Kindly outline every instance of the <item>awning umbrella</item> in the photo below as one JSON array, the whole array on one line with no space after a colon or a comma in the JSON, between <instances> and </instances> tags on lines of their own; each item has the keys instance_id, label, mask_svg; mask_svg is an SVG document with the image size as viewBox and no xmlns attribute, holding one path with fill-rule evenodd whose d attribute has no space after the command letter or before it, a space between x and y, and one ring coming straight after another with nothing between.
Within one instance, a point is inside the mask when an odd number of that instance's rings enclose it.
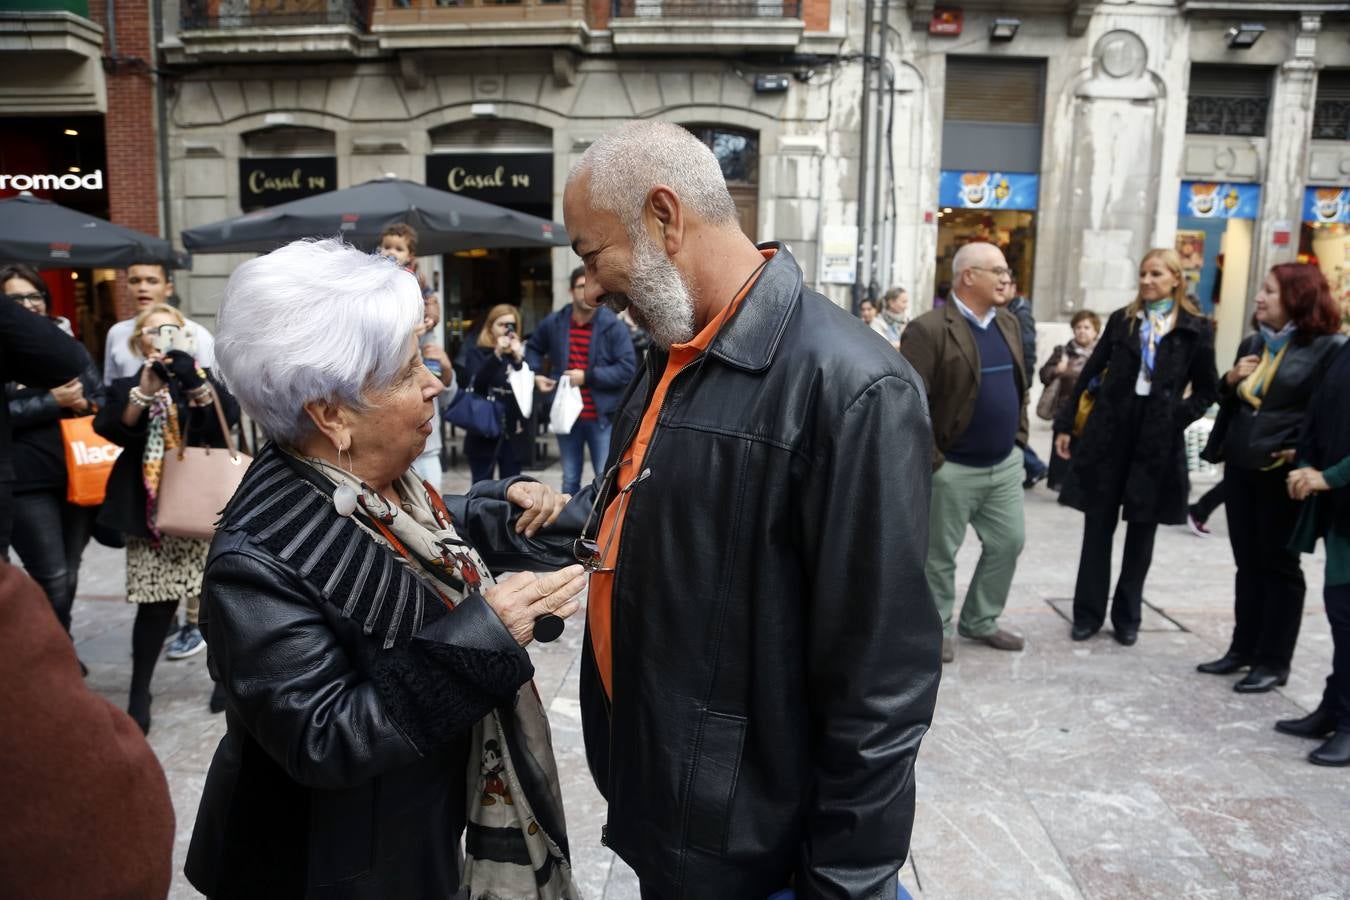
<instances>
[{"instance_id":1,"label":"awning umbrella","mask_svg":"<svg viewBox=\"0 0 1350 900\"><path fill-rule=\"evenodd\" d=\"M565 246L569 243L563 225L398 178L381 178L352 187L296 200L182 232L183 245L193 252L267 252L296 239L339 236L362 249L375 250L382 230L392 223L405 222L418 231L418 256L424 256L476 248L501 248Z\"/></svg>"},{"instance_id":2,"label":"awning umbrella","mask_svg":"<svg viewBox=\"0 0 1350 900\"><path fill-rule=\"evenodd\" d=\"M184 268L190 265L190 258L176 251L168 241L24 193L0 201L0 262L20 262L47 268L123 268L135 262L160 262L167 266Z\"/></svg>"}]
</instances>

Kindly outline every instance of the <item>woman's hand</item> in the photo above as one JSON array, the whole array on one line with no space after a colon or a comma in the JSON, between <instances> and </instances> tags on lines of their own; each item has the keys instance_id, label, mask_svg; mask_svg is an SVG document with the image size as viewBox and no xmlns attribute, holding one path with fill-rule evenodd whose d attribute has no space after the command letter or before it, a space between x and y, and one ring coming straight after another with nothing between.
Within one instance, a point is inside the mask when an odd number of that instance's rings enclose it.
<instances>
[{"instance_id":1,"label":"woman's hand","mask_svg":"<svg viewBox=\"0 0 1350 900\"><path fill-rule=\"evenodd\" d=\"M1259 357L1255 355L1250 355L1239 358L1234 366L1225 376L1226 383L1232 388L1254 371L1259 363Z\"/></svg>"},{"instance_id":2,"label":"woman's hand","mask_svg":"<svg viewBox=\"0 0 1350 900\"><path fill-rule=\"evenodd\" d=\"M523 510L518 519L515 528L516 533L523 533L528 537L533 537L540 529L554 523L572 496L566 494L561 494L541 482L519 481L509 487L506 494L507 500Z\"/></svg>"},{"instance_id":3,"label":"woman's hand","mask_svg":"<svg viewBox=\"0 0 1350 900\"><path fill-rule=\"evenodd\" d=\"M498 337L494 349L494 353L500 358L510 352L511 342L511 335L505 334Z\"/></svg>"},{"instance_id":4,"label":"woman's hand","mask_svg":"<svg viewBox=\"0 0 1350 900\"><path fill-rule=\"evenodd\" d=\"M532 641L535 619L550 613L566 620L579 609L580 603L576 598L586 587L586 577L582 565L574 565L542 576L525 572L515 574L484 591L484 598L519 645L525 647Z\"/></svg>"},{"instance_id":5,"label":"woman's hand","mask_svg":"<svg viewBox=\"0 0 1350 900\"><path fill-rule=\"evenodd\" d=\"M156 352L147 356L140 375L139 388L145 395L152 395L162 389L166 383L154 370L154 363L162 361L162 354Z\"/></svg>"},{"instance_id":6,"label":"woman's hand","mask_svg":"<svg viewBox=\"0 0 1350 900\"><path fill-rule=\"evenodd\" d=\"M1057 363L1055 371L1058 373L1063 373L1067 371L1069 367L1069 360L1067 355L1061 357L1058 363Z\"/></svg>"},{"instance_id":7,"label":"woman's hand","mask_svg":"<svg viewBox=\"0 0 1350 900\"><path fill-rule=\"evenodd\" d=\"M1287 487L1290 498L1297 500L1304 500L1313 493L1330 490L1322 471L1310 468L1302 468L1291 471L1287 477Z\"/></svg>"},{"instance_id":8,"label":"woman's hand","mask_svg":"<svg viewBox=\"0 0 1350 900\"><path fill-rule=\"evenodd\" d=\"M523 344L515 333L511 332L507 336L508 341L507 350L512 357L517 361L523 360Z\"/></svg>"},{"instance_id":9,"label":"woman's hand","mask_svg":"<svg viewBox=\"0 0 1350 900\"><path fill-rule=\"evenodd\" d=\"M1054 450L1057 456L1065 460L1071 460L1071 454L1070 445L1072 438L1070 434L1063 433L1055 435L1054 441Z\"/></svg>"},{"instance_id":10,"label":"woman's hand","mask_svg":"<svg viewBox=\"0 0 1350 900\"><path fill-rule=\"evenodd\" d=\"M76 378L65 384L49 391L59 407L66 409L80 410L85 408L87 404L83 394L83 387L81 382Z\"/></svg>"}]
</instances>

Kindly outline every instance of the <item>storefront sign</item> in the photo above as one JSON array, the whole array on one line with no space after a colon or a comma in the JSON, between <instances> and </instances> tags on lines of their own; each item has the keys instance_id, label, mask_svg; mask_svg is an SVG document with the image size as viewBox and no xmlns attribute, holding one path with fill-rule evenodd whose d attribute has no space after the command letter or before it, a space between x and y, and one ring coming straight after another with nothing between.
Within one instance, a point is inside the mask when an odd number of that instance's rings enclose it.
<instances>
[{"instance_id":1,"label":"storefront sign","mask_svg":"<svg viewBox=\"0 0 1350 900\"><path fill-rule=\"evenodd\" d=\"M246 212L268 207L337 189L337 170L335 157L305 157L301 158L248 158L239 160L241 209Z\"/></svg>"},{"instance_id":2,"label":"storefront sign","mask_svg":"<svg viewBox=\"0 0 1350 900\"><path fill-rule=\"evenodd\" d=\"M1305 222L1317 224L1329 224L1333 223L1350 224L1350 188L1342 187L1324 187L1308 186L1305 191L1305 203L1302 217Z\"/></svg>"},{"instance_id":3,"label":"storefront sign","mask_svg":"<svg viewBox=\"0 0 1350 900\"><path fill-rule=\"evenodd\" d=\"M428 186L485 202L512 207L537 204L552 205L553 154L548 153L509 154L478 153L435 154L427 158L427 182Z\"/></svg>"},{"instance_id":4,"label":"storefront sign","mask_svg":"<svg viewBox=\"0 0 1350 900\"><path fill-rule=\"evenodd\" d=\"M1224 219L1257 219L1259 207L1260 186L1252 184L1233 184L1185 181L1181 185L1179 215L1185 217Z\"/></svg>"},{"instance_id":5,"label":"storefront sign","mask_svg":"<svg viewBox=\"0 0 1350 900\"><path fill-rule=\"evenodd\" d=\"M43 173L39 174L0 174L0 190L9 189L17 191L39 191L76 190L80 189L102 191L104 187L104 177L102 169L85 174L70 173L60 174Z\"/></svg>"},{"instance_id":6,"label":"storefront sign","mask_svg":"<svg viewBox=\"0 0 1350 900\"><path fill-rule=\"evenodd\" d=\"M1039 188L1039 176L1034 174L993 172L986 171L978 172L945 170L940 173L939 204L945 207L970 209L1009 210L1033 210L1037 208Z\"/></svg>"}]
</instances>

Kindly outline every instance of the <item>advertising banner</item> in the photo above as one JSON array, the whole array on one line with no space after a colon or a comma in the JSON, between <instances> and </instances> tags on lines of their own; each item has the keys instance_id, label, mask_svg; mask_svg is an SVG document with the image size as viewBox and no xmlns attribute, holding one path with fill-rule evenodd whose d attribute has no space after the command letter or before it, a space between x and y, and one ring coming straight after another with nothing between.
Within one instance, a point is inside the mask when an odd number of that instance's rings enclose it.
<instances>
[{"instance_id":1,"label":"advertising banner","mask_svg":"<svg viewBox=\"0 0 1350 900\"><path fill-rule=\"evenodd\" d=\"M939 205L951 208L1001 210L1036 210L1038 201L1039 176L1035 174L944 170L940 174Z\"/></svg>"},{"instance_id":2,"label":"advertising banner","mask_svg":"<svg viewBox=\"0 0 1350 900\"><path fill-rule=\"evenodd\" d=\"M1304 222L1316 224L1329 224L1333 223L1350 224L1350 187L1328 187L1308 186L1305 191L1305 200L1302 218Z\"/></svg>"},{"instance_id":3,"label":"advertising banner","mask_svg":"<svg viewBox=\"0 0 1350 900\"><path fill-rule=\"evenodd\" d=\"M1256 219L1259 209L1260 185L1182 181L1178 213L1183 217L1222 219Z\"/></svg>"}]
</instances>

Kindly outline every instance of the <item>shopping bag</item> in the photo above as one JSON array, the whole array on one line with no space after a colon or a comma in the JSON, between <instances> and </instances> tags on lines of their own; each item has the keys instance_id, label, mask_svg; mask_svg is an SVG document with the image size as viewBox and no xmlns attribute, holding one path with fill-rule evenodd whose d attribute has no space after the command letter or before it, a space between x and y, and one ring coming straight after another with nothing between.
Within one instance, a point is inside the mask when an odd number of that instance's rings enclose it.
<instances>
[{"instance_id":1,"label":"shopping bag","mask_svg":"<svg viewBox=\"0 0 1350 900\"><path fill-rule=\"evenodd\" d=\"M65 447L65 459L68 485L67 500L73 504L87 507L100 505L104 500L107 481L116 460L122 451L121 447L98 435L93 428L93 415L59 420Z\"/></svg>"},{"instance_id":2,"label":"shopping bag","mask_svg":"<svg viewBox=\"0 0 1350 900\"><path fill-rule=\"evenodd\" d=\"M568 435L582 411L583 401L579 387L572 384L571 379L565 376L559 379L554 400L550 412L549 431L561 435Z\"/></svg>"},{"instance_id":3,"label":"shopping bag","mask_svg":"<svg viewBox=\"0 0 1350 900\"><path fill-rule=\"evenodd\" d=\"M522 364L519 369L509 369L508 374L508 383L517 402L522 418L528 421L533 411L534 387L534 374L528 365Z\"/></svg>"}]
</instances>

